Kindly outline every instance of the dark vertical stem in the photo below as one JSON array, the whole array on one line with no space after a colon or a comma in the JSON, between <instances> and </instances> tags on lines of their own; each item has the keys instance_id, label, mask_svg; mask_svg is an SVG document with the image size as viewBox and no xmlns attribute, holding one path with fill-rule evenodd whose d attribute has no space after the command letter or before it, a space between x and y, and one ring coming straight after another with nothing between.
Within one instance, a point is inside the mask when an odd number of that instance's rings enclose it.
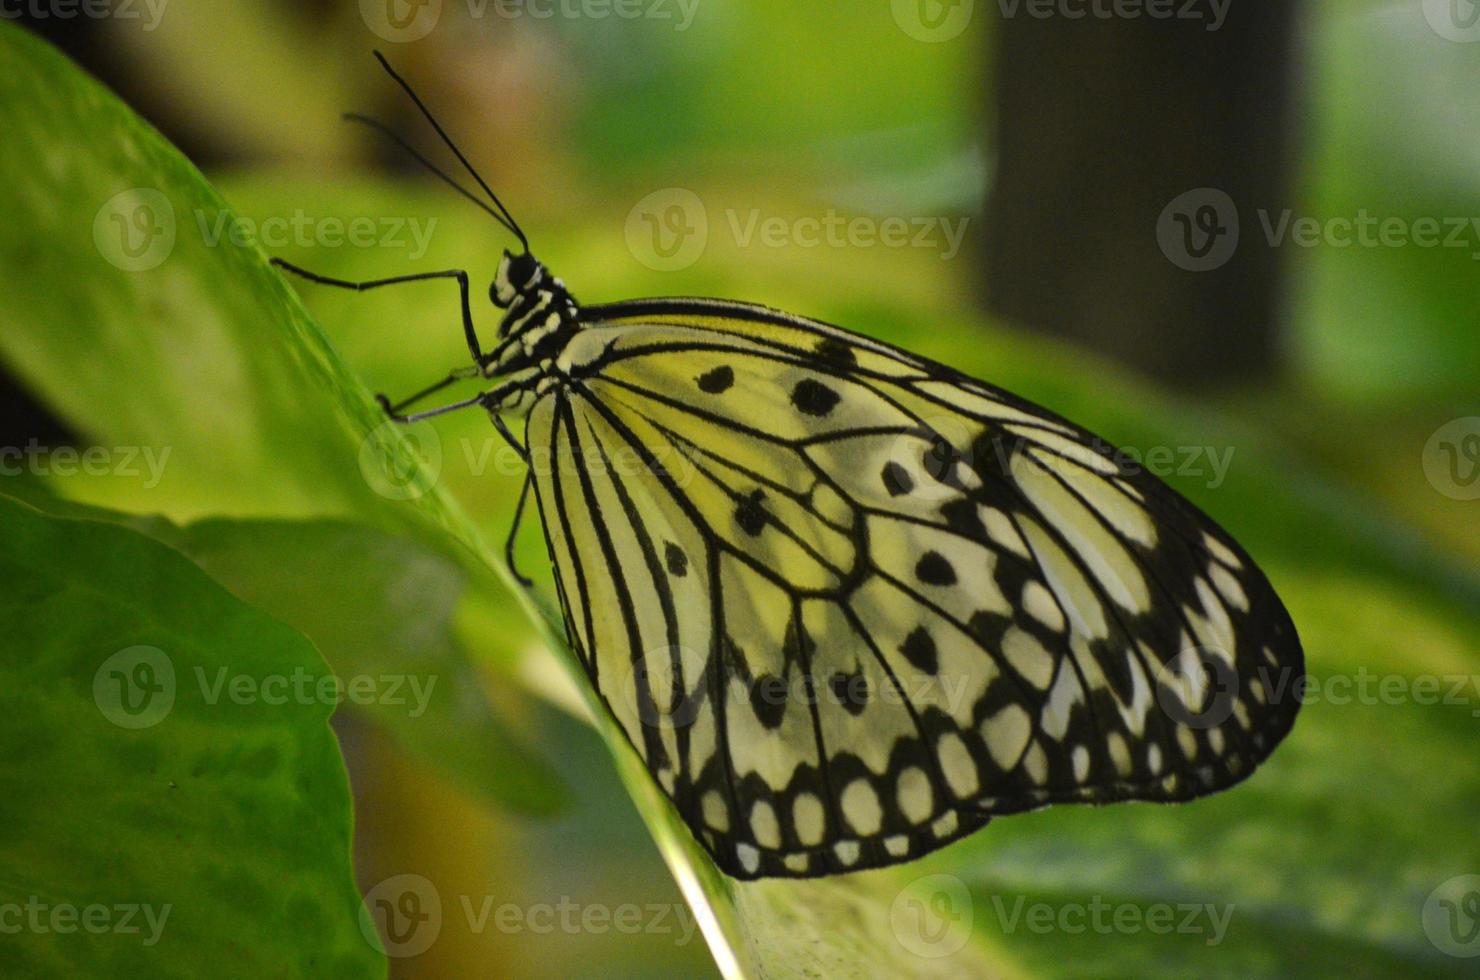
<instances>
[{"instance_id":1,"label":"dark vertical stem","mask_svg":"<svg viewBox=\"0 0 1480 980\"><path fill-rule=\"evenodd\" d=\"M986 286L990 308L1007 318L1082 342L1164 380L1183 385L1228 384L1267 376L1277 368L1282 289L1279 253L1268 242L1261 214L1276 223L1289 198L1296 5L1287 2L1231 3L1218 27L1212 0L1175 0L1169 8L1199 13L1199 19L1033 17L1029 0L999 5L995 81L997 163L987 205ZM1175 198L1204 187L1224 193L1193 193L1164 215Z\"/></svg>"}]
</instances>

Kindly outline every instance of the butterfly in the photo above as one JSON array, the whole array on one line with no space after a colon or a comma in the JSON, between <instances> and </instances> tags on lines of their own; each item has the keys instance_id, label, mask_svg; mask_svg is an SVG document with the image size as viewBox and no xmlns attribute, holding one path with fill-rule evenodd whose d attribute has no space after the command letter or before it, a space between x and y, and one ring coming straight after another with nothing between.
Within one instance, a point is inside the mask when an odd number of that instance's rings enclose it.
<instances>
[{"instance_id":1,"label":"butterfly","mask_svg":"<svg viewBox=\"0 0 1480 980\"><path fill-rule=\"evenodd\" d=\"M994 817L1063 802L1188 801L1244 780L1292 728L1299 701L1277 695L1299 687L1304 657L1291 617L1250 555L1197 508L1083 428L1017 396L910 352L822 322L744 302L665 298L585 306L532 254L524 232L407 83L376 55L487 197L478 197L381 124L361 116L515 235L522 250L503 252L488 296L503 313L496 344L485 352L473 325L468 274L460 269L349 283L274 260L279 267L318 283L361 289L440 277L457 281L471 365L386 411L402 422L480 406L529 465L508 548L533 490L569 643L594 688L699 843L723 872L737 878L823 876L910 861L977 830ZM484 379L487 389L463 401L408 415L409 405L464 378Z\"/></svg>"}]
</instances>

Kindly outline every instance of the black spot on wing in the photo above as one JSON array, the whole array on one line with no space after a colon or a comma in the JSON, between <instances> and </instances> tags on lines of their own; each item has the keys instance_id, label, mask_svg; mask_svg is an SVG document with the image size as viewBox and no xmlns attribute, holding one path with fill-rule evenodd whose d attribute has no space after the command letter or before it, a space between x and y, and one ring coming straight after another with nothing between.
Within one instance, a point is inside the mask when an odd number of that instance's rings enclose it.
<instances>
[{"instance_id":1,"label":"black spot on wing","mask_svg":"<svg viewBox=\"0 0 1480 980\"><path fill-rule=\"evenodd\" d=\"M696 382L700 390L712 394L719 394L730 388L734 382L734 371L729 365L721 365L697 377Z\"/></svg>"},{"instance_id":2,"label":"black spot on wing","mask_svg":"<svg viewBox=\"0 0 1480 980\"><path fill-rule=\"evenodd\" d=\"M940 586L949 586L956 583L957 577L954 569L947 559L938 552L932 550L926 552L919 560L916 566L917 579L926 584Z\"/></svg>"},{"instance_id":3,"label":"black spot on wing","mask_svg":"<svg viewBox=\"0 0 1480 980\"><path fill-rule=\"evenodd\" d=\"M918 669L933 676L937 673L939 668L938 653L935 642L925 627L918 627L905 638L900 651L911 664Z\"/></svg>"},{"instance_id":4,"label":"black spot on wing","mask_svg":"<svg viewBox=\"0 0 1480 980\"><path fill-rule=\"evenodd\" d=\"M857 360L856 355L852 349L847 343L836 337L826 337L818 342L815 349L820 358L828 362L839 366L848 367L856 366Z\"/></svg>"},{"instance_id":5,"label":"black spot on wing","mask_svg":"<svg viewBox=\"0 0 1480 980\"><path fill-rule=\"evenodd\" d=\"M828 683L834 702L856 717L867 707L871 693L867 676L860 671L852 673L834 673L829 679Z\"/></svg>"},{"instance_id":6,"label":"black spot on wing","mask_svg":"<svg viewBox=\"0 0 1480 980\"><path fill-rule=\"evenodd\" d=\"M976 502L964 497L951 500L941 506L940 511L950 529L964 536L984 543L990 539L980 516Z\"/></svg>"},{"instance_id":7,"label":"black spot on wing","mask_svg":"<svg viewBox=\"0 0 1480 980\"><path fill-rule=\"evenodd\" d=\"M909 473L899 464L891 461L884 466L881 475L884 487L891 497L896 497L910 492L914 485Z\"/></svg>"},{"instance_id":8,"label":"black spot on wing","mask_svg":"<svg viewBox=\"0 0 1480 980\"><path fill-rule=\"evenodd\" d=\"M749 686L749 697L751 706L759 722L767 729L774 729L780 726L786 710L789 692L787 682L783 677L773 674L764 674L757 677Z\"/></svg>"},{"instance_id":9,"label":"black spot on wing","mask_svg":"<svg viewBox=\"0 0 1480 980\"><path fill-rule=\"evenodd\" d=\"M840 396L831 388L815 379L808 378L797 382L792 393L792 402L798 410L806 414L819 417L825 416L833 410L840 400Z\"/></svg>"},{"instance_id":10,"label":"black spot on wing","mask_svg":"<svg viewBox=\"0 0 1480 980\"><path fill-rule=\"evenodd\" d=\"M758 536L765 527L769 517L763 506L765 496L762 490L757 489L740 501L735 513L736 520L743 531L752 536Z\"/></svg>"},{"instance_id":11,"label":"black spot on wing","mask_svg":"<svg viewBox=\"0 0 1480 980\"><path fill-rule=\"evenodd\" d=\"M688 558L682 549L676 544L668 541L665 548L665 562L668 572L675 577L685 577L688 567Z\"/></svg>"}]
</instances>

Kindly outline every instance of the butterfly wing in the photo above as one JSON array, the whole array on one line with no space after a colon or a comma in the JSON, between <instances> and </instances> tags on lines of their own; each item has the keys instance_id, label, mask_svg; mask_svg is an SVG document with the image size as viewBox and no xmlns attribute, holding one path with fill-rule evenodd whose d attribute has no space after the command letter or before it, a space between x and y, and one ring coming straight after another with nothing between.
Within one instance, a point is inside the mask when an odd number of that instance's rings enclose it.
<instances>
[{"instance_id":1,"label":"butterfly wing","mask_svg":"<svg viewBox=\"0 0 1480 980\"><path fill-rule=\"evenodd\" d=\"M1290 729L1298 703L1273 696L1299 680L1304 661L1292 622L1262 573L1228 535L1152 475L1124 466L1108 443L1040 408L943 366L828 325L748 305L706 300L653 300L584 309L572 382L553 388L533 406L527 429L538 496L571 640L597 689L699 840L723 870L740 878L829 874L896 863L935 849L1000 815L1058 802L1191 799L1244 779Z\"/></svg>"}]
</instances>

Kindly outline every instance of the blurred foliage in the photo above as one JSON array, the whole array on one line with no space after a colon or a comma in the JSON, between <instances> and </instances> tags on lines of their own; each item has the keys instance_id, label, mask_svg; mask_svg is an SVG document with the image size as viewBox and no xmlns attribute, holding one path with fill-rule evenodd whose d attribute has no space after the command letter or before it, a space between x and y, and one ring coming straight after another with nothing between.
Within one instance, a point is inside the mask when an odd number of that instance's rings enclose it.
<instances>
[{"instance_id":1,"label":"blurred foliage","mask_svg":"<svg viewBox=\"0 0 1480 980\"><path fill-rule=\"evenodd\" d=\"M434 282L357 296L301 285L323 333L251 247L208 244L202 232L222 215L407 218L432 228L428 251L291 243L271 250L326 274L356 279L465 265L486 281L506 240L488 220L433 184L262 167L219 174L231 211L165 145L9 30L0 105L10 146L0 168L18 203L0 241L7 319L0 355L93 445L171 445L174 455L157 488L111 477L50 481L65 496L126 511L161 511L190 528L142 527L183 549L240 596L300 628L341 672L433 656L443 683L469 692L472 664L488 679L472 716L448 715L396 733L412 758L429 754L480 802L461 805L467 834L517 840L483 875L527 902L565 893L672 902L632 816L642 815L697 913L723 925L718 959L784 976L870 966L1013 975L1453 975L1456 965L1424 938L1420 909L1438 882L1480 868L1480 777L1456 762L1475 755L1474 706L1312 702L1265 770L1234 792L1182 807L1060 808L1006 820L916 865L824 881L733 884L710 869L620 744L617 782L584 728L535 701L532 692L579 715L589 703L538 648L551 635L487 574L519 486L484 418L467 412L391 448L391 476L427 491L409 502L380 496L360 454L379 418L361 383L397 395L419 389L465 359L452 285ZM771 1L703 4L688 32L620 22L486 20L395 50L509 197L543 257L588 302L657 294L726 294L798 310L884 337L1047 404L1125 446L1233 449L1227 481L1174 472L1168 480L1231 530L1266 567L1300 628L1317 681L1357 674L1473 676L1480 672L1474 503L1441 498L1423 477L1420 456L1430 431L1455 414L1476 414L1475 266L1469 249L1290 247L1293 379L1283 389L1222 396L1214 406L1175 401L1073 350L987 323L970 307L972 263L904 250L745 247L719 234L691 268L668 274L645 268L622 243L627 211L650 190L675 183L696 191L716 222L729 210L811 215L828 206L962 210L979 197L990 155L978 152L981 35L930 46L902 37L884 3L865 14ZM1476 213L1473 59L1480 47L1438 41L1414 3L1308 6L1309 124L1300 215L1464 217ZM241 156L345 161L369 152L359 133L332 121L336 110L395 104L364 50L376 43L350 8L325 24L308 12L211 0L165 20L152 40L119 31L121 50L166 59L177 87L211 93L192 126L242 119ZM1093 901L1209 904L1233 909L1227 936L1009 931L1002 907ZM156 270L129 274L110 264L93 240L93 217L113 194L138 185L167 191L178 222L174 251ZM972 939L958 956L927 961L902 954L890 911L914 880L953 875L973 896ZM545 809L559 780L523 752L524 745L550 745L582 812L547 828L482 810L487 799ZM637 942L634 936L553 944L499 935L494 944L534 951L547 975L570 974ZM693 973L695 950L643 936L647 960L612 961L613 974ZM416 562L435 570L419 603L389 606ZM537 528L520 541L520 567L548 579ZM376 605L373 628L346 634L346 618ZM419 484L430 437L441 452L434 479ZM1247 247L1265 247L1259 217L1243 215ZM297 573L281 582L268 572L284 559Z\"/></svg>"},{"instance_id":2,"label":"blurred foliage","mask_svg":"<svg viewBox=\"0 0 1480 980\"><path fill-rule=\"evenodd\" d=\"M0 961L11 976L117 975L185 977L219 973L225 963L241 974L313 977L363 977L383 972L383 959L358 930L359 901L349 862L351 815L347 774L328 725L331 704L235 699L231 691L301 675L314 685L330 671L305 638L237 600L180 555L127 528L50 517L0 496L0 608L12 628L0 661L0 738L7 747L0 774L0 896L42 927L27 927L12 912ZM98 906L108 928L96 929Z\"/></svg>"}]
</instances>

